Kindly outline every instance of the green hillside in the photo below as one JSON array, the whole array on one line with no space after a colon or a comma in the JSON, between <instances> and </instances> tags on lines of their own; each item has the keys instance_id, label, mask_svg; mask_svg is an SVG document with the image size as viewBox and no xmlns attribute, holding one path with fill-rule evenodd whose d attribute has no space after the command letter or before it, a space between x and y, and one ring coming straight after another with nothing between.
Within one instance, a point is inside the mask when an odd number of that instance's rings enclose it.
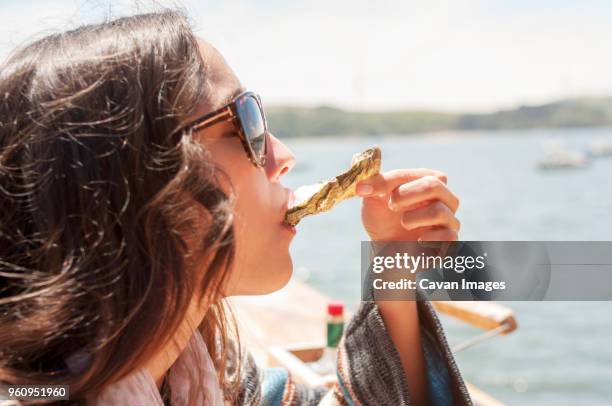
<instances>
[{"instance_id":1,"label":"green hillside","mask_svg":"<svg viewBox=\"0 0 612 406\"><path fill-rule=\"evenodd\" d=\"M522 106L515 109L481 114L458 114L429 111L358 112L348 111L330 107L307 108L303 107L275 107L267 108L268 123L273 133L283 137L338 135L410 134L446 130L486 130L602 126L612 125L612 98L583 98L581 99L570 99L542 105Z\"/></svg>"}]
</instances>

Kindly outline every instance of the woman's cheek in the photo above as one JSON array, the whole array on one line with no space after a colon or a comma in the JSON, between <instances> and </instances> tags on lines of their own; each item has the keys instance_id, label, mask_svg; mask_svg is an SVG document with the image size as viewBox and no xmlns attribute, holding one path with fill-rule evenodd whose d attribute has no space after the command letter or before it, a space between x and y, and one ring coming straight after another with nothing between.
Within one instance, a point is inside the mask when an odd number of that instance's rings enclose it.
<instances>
[{"instance_id":1,"label":"woman's cheek","mask_svg":"<svg viewBox=\"0 0 612 406\"><path fill-rule=\"evenodd\" d=\"M243 177L240 182L234 184L236 196L235 216L234 220L236 228L235 231L240 234L240 239L242 243L250 248L257 243L269 243L265 237L272 225L271 212L266 192L262 190L257 179L251 178Z\"/></svg>"},{"instance_id":2,"label":"woman's cheek","mask_svg":"<svg viewBox=\"0 0 612 406\"><path fill-rule=\"evenodd\" d=\"M270 181L262 170L253 166L243 155L230 158L224 157L234 164L224 169L232 184L235 196L234 217L234 228L236 247L236 256L234 266L234 292L253 294L269 293L285 285L291 274L292 265L288 250L289 239L282 235L282 219L283 213L279 212L279 202L275 200L275 195Z\"/></svg>"}]
</instances>

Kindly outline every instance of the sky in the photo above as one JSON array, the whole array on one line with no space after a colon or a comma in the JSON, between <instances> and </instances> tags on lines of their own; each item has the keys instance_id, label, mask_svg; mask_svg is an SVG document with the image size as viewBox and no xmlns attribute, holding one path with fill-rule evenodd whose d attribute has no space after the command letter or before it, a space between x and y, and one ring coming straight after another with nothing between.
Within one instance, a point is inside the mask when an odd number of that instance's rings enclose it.
<instances>
[{"instance_id":1,"label":"sky","mask_svg":"<svg viewBox=\"0 0 612 406\"><path fill-rule=\"evenodd\" d=\"M45 35L81 25L163 6L180 6L187 11L192 20L196 34L208 40L220 50L246 87L260 93L265 104L332 105L349 109L366 110L429 109L451 111L490 111L525 104L536 104L567 97L612 96L612 1L598 0L408 0L318 0L301 1L261 0L188 0L158 1L58 0L51 1L1 0L0 5L0 60L4 59L14 47Z\"/></svg>"}]
</instances>

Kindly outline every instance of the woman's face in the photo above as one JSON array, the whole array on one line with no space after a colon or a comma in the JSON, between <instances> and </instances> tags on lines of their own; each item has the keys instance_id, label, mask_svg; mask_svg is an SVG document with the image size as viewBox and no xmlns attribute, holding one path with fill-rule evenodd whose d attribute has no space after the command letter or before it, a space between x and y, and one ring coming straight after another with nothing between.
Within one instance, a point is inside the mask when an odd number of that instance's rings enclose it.
<instances>
[{"instance_id":1,"label":"woman's face","mask_svg":"<svg viewBox=\"0 0 612 406\"><path fill-rule=\"evenodd\" d=\"M273 136L269 135L267 149L267 162L265 167L256 167L250 162L231 122L222 122L198 131L194 136L200 142L210 151L213 161L221 167L229 177L235 193L234 226L236 249L236 257L230 272L227 288L224 294L228 296L235 295L264 294L277 290L287 283L292 273L293 266L289 251L289 245L295 233L295 229L284 224L284 217L292 192L281 185L281 177L292 169L295 163L295 157L283 143ZM199 48L208 67L209 94L199 107L194 117L199 117L222 107L244 90L238 79L219 52L207 42L199 40ZM225 191L229 193L229 185L222 185Z\"/></svg>"}]
</instances>

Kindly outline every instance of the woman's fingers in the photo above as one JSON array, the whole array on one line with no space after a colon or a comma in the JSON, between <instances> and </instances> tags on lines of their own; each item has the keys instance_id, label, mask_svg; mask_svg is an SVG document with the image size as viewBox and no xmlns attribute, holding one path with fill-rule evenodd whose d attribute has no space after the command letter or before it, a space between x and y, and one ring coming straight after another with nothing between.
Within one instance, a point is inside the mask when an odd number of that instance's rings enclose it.
<instances>
[{"instance_id":1,"label":"woman's fingers","mask_svg":"<svg viewBox=\"0 0 612 406\"><path fill-rule=\"evenodd\" d=\"M407 230L412 230L423 227L433 227L448 228L457 232L459 231L461 224L449 207L445 204L439 201L435 201L425 206L417 209L406 211L402 214L401 225Z\"/></svg>"},{"instance_id":2,"label":"woman's fingers","mask_svg":"<svg viewBox=\"0 0 612 406\"><path fill-rule=\"evenodd\" d=\"M434 176L442 182L446 183L447 178L445 174L439 171L423 168L415 169L403 169L391 170L386 172L382 172L358 183L356 191L359 196L370 196L385 195L391 193L397 187L405 183L428 176Z\"/></svg>"},{"instance_id":3,"label":"woman's fingers","mask_svg":"<svg viewBox=\"0 0 612 406\"><path fill-rule=\"evenodd\" d=\"M419 203L426 201L433 201L437 200L442 202L449 207L453 214L456 212L459 206L459 198L449 189L445 183L435 176L429 175L401 185L392 192L389 202L389 209L396 211L400 211L420 206Z\"/></svg>"},{"instance_id":4,"label":"woman's fingers","mask_svg":"<svg viewBox=\"0 0 612 406\"><path fill-rule=\"evenodd\" d=\"M427 231L419 237L419 241L454 241L458 240L458 232L449 228L437 228L435 229L431 229ZM445 255L444 253L439 255Z\"/></svg>"}]
</instances>

